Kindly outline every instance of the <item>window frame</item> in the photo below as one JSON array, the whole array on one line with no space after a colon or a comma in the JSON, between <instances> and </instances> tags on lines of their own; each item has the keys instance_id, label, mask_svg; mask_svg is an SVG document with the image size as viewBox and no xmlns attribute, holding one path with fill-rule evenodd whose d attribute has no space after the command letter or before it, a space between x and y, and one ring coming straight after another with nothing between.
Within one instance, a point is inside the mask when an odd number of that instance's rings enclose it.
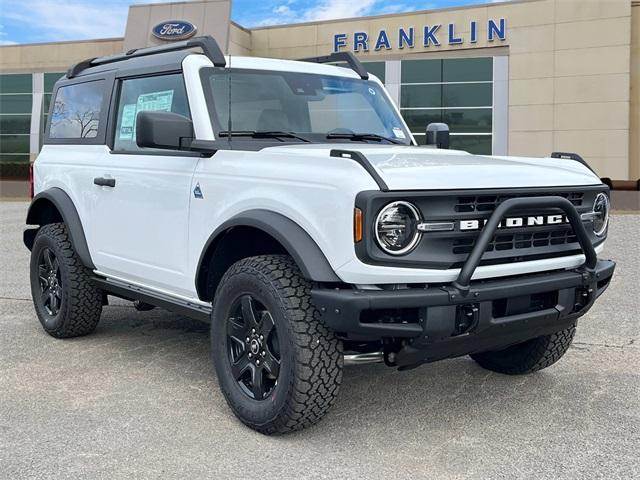
<instances>
[{"instance_id":1,"label":"window frame","mask_svg":"<svg viewBox=\"0 0 640 480\"><path fill-rule=\"evenodd\" d=\"M125 81L173 75L180 75L183 83L185 95L191 121L192 121L190 100L188 91L184 76L184 72L181 68L172 70L159 70L142 73L126 75L118 75L114 84L110 107L110 112L108 126L107 144L110 154L121 155L142 155L165 156L200 157L201 153L192 151L182 150L160 149L137 150L115 149L115 141L117 130L119 107L122 94L123 85Z\"/></svg>"},{"instance_id":2,"label":"window frame","mask_svg":"<svg viewBox=\"0 0 640 480\"><path fill-rule=\"evenodd\" d=\"M444 112L451 110L478 110L491 109L491 132L460 132L453 129L450 134L451 138L470 137L488 137L490 141L490 153L475 153L479 155L494 155L494 139L496 134L494 125L496 109L495 86L495 69L496 55L468 57L451 57L407 59L402 59L400 67L400 77L398 107L404 119L406 111L429 111L440 112L442 122L446 122ZM453 85L491 85L491 104L479 106L452 106L444 103L444 87ZM470 59L477 61L486 61L491 64L491 80L445 80L445 63L451 61L463 61ZM418 86L427 86L436 84L441 90L441 99L440 106L428 107L404 106L402 102L402 94L405 87ZM412 78L403 78L402 69L405 62L421 62L419 61L438 62L440 66L440 74L439 81L426 81L420 82L404 80L416 80ZM425 131L414 131L410 126L409 129L419 145L423 145L426 135Z\"/></svg>"},{"instance_id":3,"label":"window frame","mask_svg":"<svg viewBox=\"0 0 640 480\"><path fill-rule=\"evenodd\" d=\"M115 79L115 73L111 72L107 72L103 74L99 74L83 76L69 80L58 81L54 87L48 113L43 144L75 145L106 145L106 135L108 128L108 124L110 105L110 99L113 91L113 87ZM98 130L96 136L91 138L52 138L50 135L52 113L59 90L64 88L98 81L103 81L102 88L102 95L103 95L98 122Z\"/></svg>"}]
</instances>

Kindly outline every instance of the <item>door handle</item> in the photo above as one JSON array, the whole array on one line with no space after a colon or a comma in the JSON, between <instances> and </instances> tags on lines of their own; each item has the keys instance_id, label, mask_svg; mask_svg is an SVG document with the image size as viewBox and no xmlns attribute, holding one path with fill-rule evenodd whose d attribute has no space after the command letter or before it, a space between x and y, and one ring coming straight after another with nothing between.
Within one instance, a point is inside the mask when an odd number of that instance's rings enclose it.
<instances>
[{"instance_id":1,"label":"door handle","mask_svg":"<svg viewBox=\"0 0 640 480\"><path fill-rule=\"evenodd\" d=\"M111 188L115 187L116 181L116 180L112 178L96 177L93 181L94 184L100 186L113 187Z\"/></svg>"}]
</instances>

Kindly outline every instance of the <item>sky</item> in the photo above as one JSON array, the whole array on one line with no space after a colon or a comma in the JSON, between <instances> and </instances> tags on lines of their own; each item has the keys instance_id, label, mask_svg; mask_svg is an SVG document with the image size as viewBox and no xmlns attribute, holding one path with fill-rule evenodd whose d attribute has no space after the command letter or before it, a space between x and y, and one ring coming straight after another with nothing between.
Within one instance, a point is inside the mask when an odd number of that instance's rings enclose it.
<instances>
[{"instance_id":1,"label":"sky","mask_svg":"<svg viewBox=\"0 0 640 480\"><path fill-rule=\"evenodd\" d=\"M0 45L120 37L124 35L128 8L129 4L154 3L164 3L162 0L0 0ZM250 27L363 16L494 2L499 0L429 0L425 1L411 0L233 0L232 20L246 27Z\"/></svg>"}]
</instances>

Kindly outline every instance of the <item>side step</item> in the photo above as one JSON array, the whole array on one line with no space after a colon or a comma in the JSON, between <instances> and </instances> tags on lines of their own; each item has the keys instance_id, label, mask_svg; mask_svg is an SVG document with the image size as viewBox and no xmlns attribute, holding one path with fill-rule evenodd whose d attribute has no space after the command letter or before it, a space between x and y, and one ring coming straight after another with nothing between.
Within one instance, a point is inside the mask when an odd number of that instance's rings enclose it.
<instances>
[{"instance_id":1,"label":"side step","mask_svg":"<svg viewBox=\"0 0 640 480\"><path fill-rule=\"evenodd\" d=\"M106 293L122 298L133 301L138 301L165 309L188 317L196 320L209 323L212 309L211 306L204 306L178 298L119 281L96 276L91 279L95 285Z\"/></svg>"}]
</instances>

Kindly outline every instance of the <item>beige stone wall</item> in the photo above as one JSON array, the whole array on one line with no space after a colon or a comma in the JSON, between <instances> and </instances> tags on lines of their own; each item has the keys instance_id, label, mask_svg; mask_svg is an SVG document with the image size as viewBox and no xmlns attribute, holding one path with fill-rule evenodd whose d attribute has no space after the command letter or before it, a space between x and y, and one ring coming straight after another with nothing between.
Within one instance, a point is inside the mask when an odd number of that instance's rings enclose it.
<instances>
[{"instance_id":1,"label":"beige stone wall","mask_svg":"<svg viewBox=\"0 0 640 480\"><path fill-rule=\"evenodd\" d=\"M374 37L383 28L395 34L398 28L414 26L418 32L424 25L443 24L439 36L446 37L446 24L456 23L456 33L468 39L470 20L476 20L480 26L478 43L449 46L441 40L442 46L425 48L417 40L415 49L370 51L357 54L362 58L406 58L412 55L440 57L455 55L491 55L494 48L508 46L509 68L508 150L511 155L547 156L553 151L576 151L589 161L600 175L625 180L630 174L629 149L630 58L631 52L631 0L527 0L472 7L305 24L294 26L270 27L252 30L253 54L257 56L292 58L326 54L332 51L333 34L346 32L351 39L354 32L363 31ZM486 42L486 21L502 17L507 21L507 41Z\"/></svg>"},{"instance_id":2,"label":"beige stone wall","mask_svg":"<svg viewBox=\"0 0 640 480\"><path fill-rule=\"evenodd\" d=\"M633 180L640 179L640 1L634 1L632 8L632 30L631 53L631 87L630 92L631 96L630 109L630 131L629 154L629 178Z\"/></svg>"},{"instance_id":3,"label":"beige stone wall","mask_svg":"<svg viewBox=\"0 0 640 480\"><path fill-rule=\"evenodd\" d=\"M252 42L251 31L233 22L232 22L230 26L228 52L231 55L249 56L252 55Z\"/></svg>"},{"instance_id":4,"label":"beige stone wall","mask_svg":"<svg viewBox=\"0 0 640 480\"><path fill-rule=\"evenodd\" d=\"M125 50L147 46L166 44L168 42L155 38L151 32L154 26L161 22L169 20L183 20L193 23L197 28L197 35L211 35L217 40L223 50L227 52L229 38L231 6L231 0L197 0L199 1L151 4L130 5L125 34Z\"/></svg>"},{"instance_id":5,"label":"beige stone wall","mask_svg":"<svg viewBox=\"0 0 640 480\"><path fill-rule=\"evenodd\" d=\"M543 0L535 3L509 5L509 9L520 12L513 18L507 10L504 14L509 20L510 66L509 135L509 153L516 155L545 155L552 151L571 151L580 153L601 175L617 179L626 179L629 173L629 66L631 33L630 0Z\"/></svg>"},{"instance_id":6,"label":"beige stone wall","mask_svg":"<svg viewBox=\"0 0 640 480\"><path fill-rule=\"evenodd\" d=\"M510 154L542 156L554 151L575 151L584 156L601 175L616 179L638 178L640 174L640 9L640 0L527 0L420 12L262 28L248 30L228 20L230 13L230 0L199 0L171 4L135 5L130 8L126 31L126 41L114 39L0 47L0 65L2 72L62 71L81 59L122 52L129 48L159 43L149 32L156 23L174 18L190 21L198 27L198 34L212 34L218 39L222 47L231 54L286 58L300 58L331 53L334 33L347 33L351 39L355 31L367 31L372 38L384 28L394 38L399 27L416 28L416 48L399 50L393 38L394 49L358 53L364 59L385 59L466 56L509 55L508 150ZM507 20L507 40L488 42L486 38L486 20L502 18ZM442 24L439 34L441 45L424 48L421 41L422 26ZM446 24L456 23L456 32L467 40L461 45L446 45ZM478 21L479 28L478 42L472 45L468 41L470 20Z\"/></svg>"},{"instance_id":7,"label":"beige stone wall","mask_svg":"<svg viewBox=\"0 0 640 480\"><path fill-rule=\"evenodd\" d=\"M123 51L123 38L114 39L36 44L0 46L0 64L2 73L64 72L72 65L84 59L120 53Z\"/></svg>"}]
</instances>

